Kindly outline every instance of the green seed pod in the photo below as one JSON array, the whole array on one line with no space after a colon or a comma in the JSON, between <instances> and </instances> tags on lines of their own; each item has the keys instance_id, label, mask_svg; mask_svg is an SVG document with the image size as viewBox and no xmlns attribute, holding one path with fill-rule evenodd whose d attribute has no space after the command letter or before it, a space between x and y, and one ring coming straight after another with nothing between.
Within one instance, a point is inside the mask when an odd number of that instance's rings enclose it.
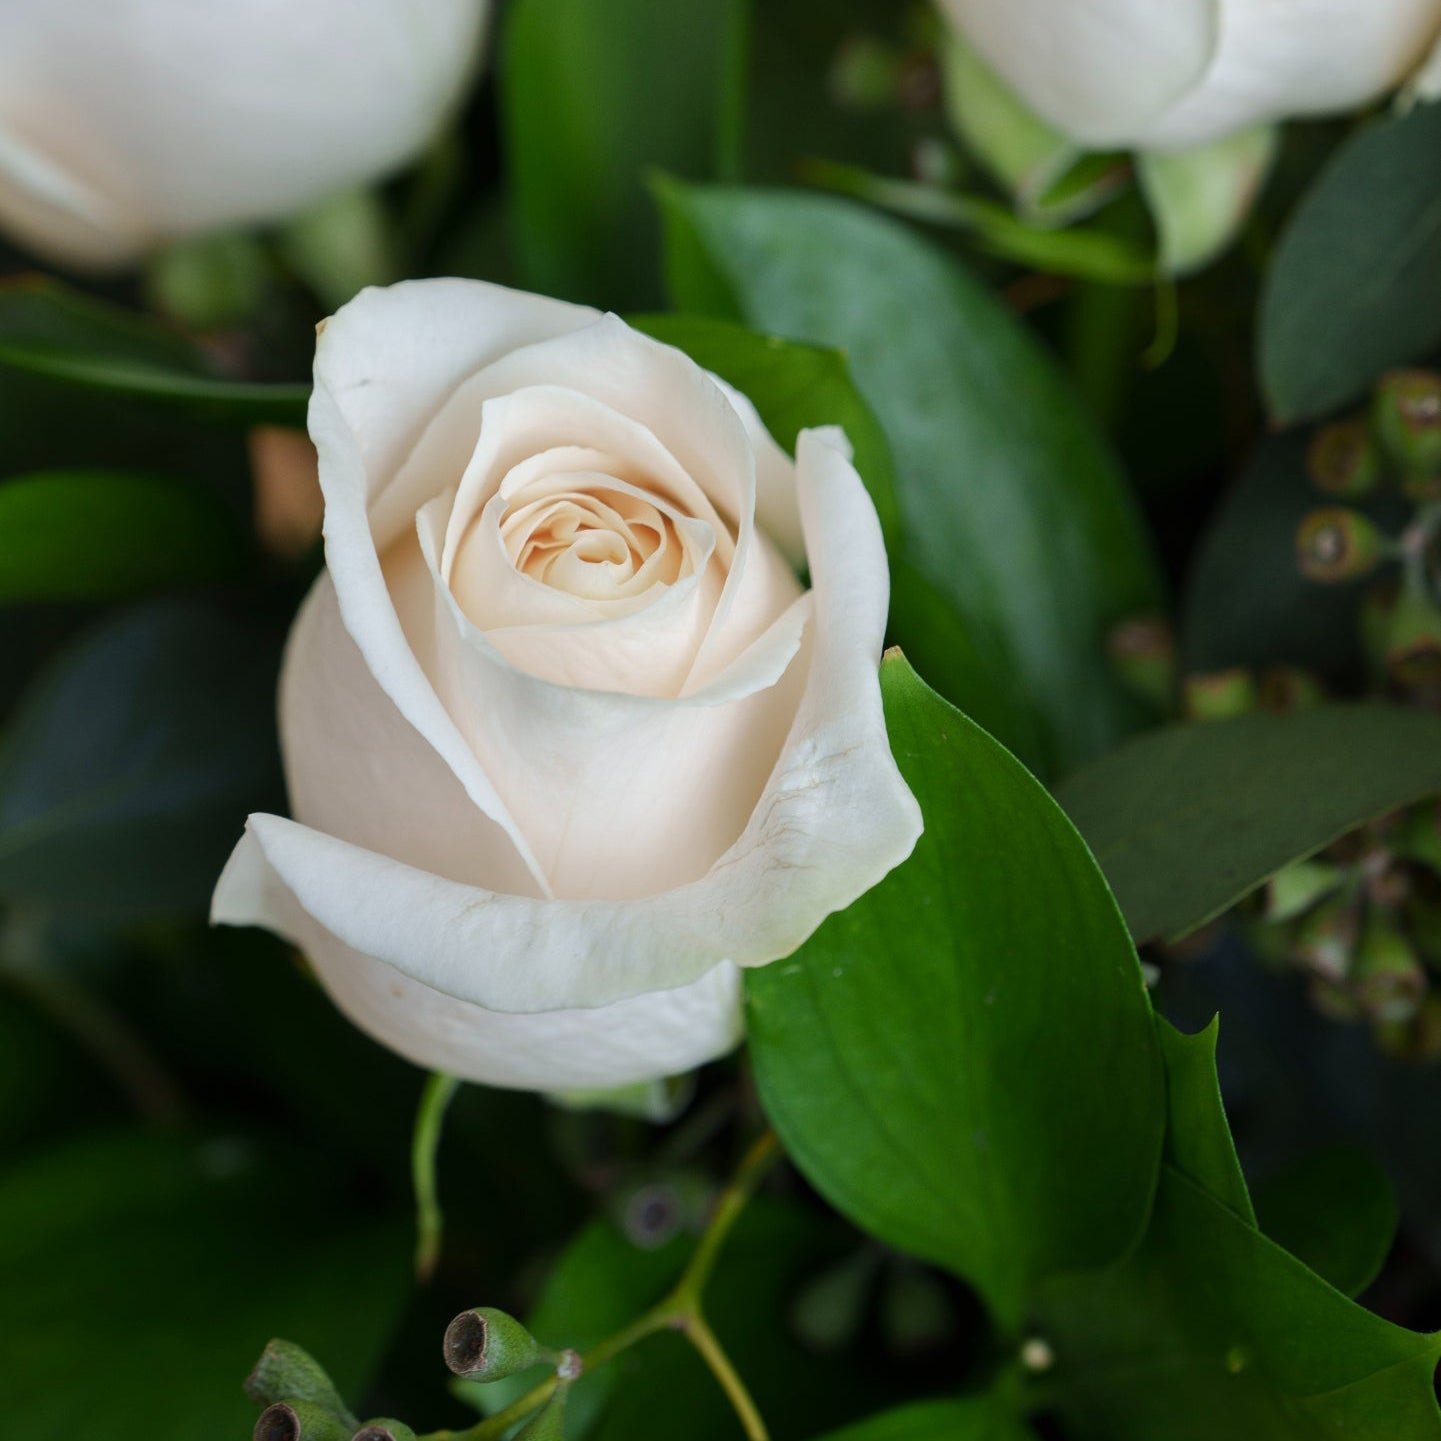
<instances>
[{"instance_id":1,"label":"green seed pod","mask_svg":"<svg viewBox=\"0 0 1441 1441\"><path fill-rule=\"evenodd\" d=\"M1106 648L1113 669L1128 690L1160 711L1169 711L1174 703L1178 674L1175 640L1169 623L1161 616L1142 616L1129 619L1116 626L1107 637Z\"/></svg>"},{"instance_id":2,"label":"green seed pod","mask_svg":"<svg viewBox=\"0 0 1441 1441\"><path fill-rule=\"evenodd\" d=\"M1344 880L1344 871L1324 861L1300 860L1284 867L1266 882L1264 898L1264 917L1268 922L1281 923L1295 918L1338 889Z\"/></svg>"},{"instance_id":3,"label":"green seed pod","mask_svg":"<svg viewBox=\"0 0 1441 1441\"><path fill-rule=\"evenodd\" d=\"M1384 556L1386 539L1370 519L1358 511L1333 506L1314 509L1303 518L1296 535L1297 564L1302 574L1312 581L1327 584L1358 579L1370 573Z\"/></svg>"},{"instance_id":4,"label":"green seed pod","mask_svg":"<svg viewBox=\"0 0 1441 1441\"><path fill-rule=\"evenodd\" d=\"M1330 495L1357 498L1371 494L1378 488L1381 474L1381 459L1365 421L1358 418L1333 423L1322 427L1315 433L1307 452L1306 466L1309 477L1318 489Z\"/></svg>"},{"instance_id":5,"label":"green seed pod","mask_svg":"<svg viewBox=\"0 0 1441 1441\"><path fill-rule=\"evenodd\" d=\"M415 1441L416 1435L413 1429L404 1423L392 1418L375 1418L364 1423L354 1434L350 1441Z\"/></svg>"},{"instance_id":6,"label":"green seed pod","mask_svg":"<svg viewBox=\"0 0 1441 1441\"><path fill-rule=\"evenodd\" d=\"M1368 919L1356 952L1352 979L1356 999L1370 1019L1383 1023L1409 1022L1416 1014L1427 989L1425 973L1415 952L1406 938L1394 924L1380 913L1375 913Z\"/></svg>"},{"instance_id":7,"label":"green seed pod","mask_svg":"<svg viewBox=\"0 0 1441 1441\"><path fill-rule=\"evenodd\" d=\"M301 1347L281 1338L269 1342L243 1386L246 1395L260 1406L267 1406L278 1401L306 1401L334 1413L346 1421L352 1429L356 1424L324 1369Z\"/></svg>"},{"instance_id":8,"label":"green seed pod","mask_svg":"<svg viewBox=\"0 0 1441 1441\"><path fill-rule=\"evenodd\" d=\"M1373 411L1375 429L1382 446L1401 472L1403 489L1415 498L1433 498L1441 494L1441 409L1441 375L1424 370L1397 370L1384 375L1377 387Z\"/></svg>"},{"instance_id":9,"label":"green seed pod","mask_svg":"<svg viewBox=\"0 0 1441 1441\"><path fill-rule=\"evenodd\" d=\"M1187 676L1183 684L1183 703L1186 716L1193 720L1208 721L1229 719L1255 711L1260 703L1254 679L1246 669L1237 667L1225 671Z\"/></svg>"},{"instance_id":10,"label":"green seed pod","mask_svg":"<svg viewBox=\"0 0 1441 1441\"><path fill-rule=\"evenodd\" d=\"M564 1441L564 1411L567 1393L566 1386L559 1386L546 1403L514 1436L514 1441Z\"/></svg>"},{"instance_id":11,"label":"green seed pod","mask_svg":"<svg viewBox=\"0 0 1441 1441\"><path fill-rule=\"evenodd\" d=\"M1425 594L1407 587L1399 595L1387 621L1385 657L1388 671L1395 680L1408 688L1421 687L1441 680L1441 611Z\"/></svg>"},{"instance_id":12,"label":"green seed pod","mask_svg":"<svg viewBox=\"0 0 1441 1441\"><path fill-rule=\"evenodd\" d=\"M352 1425L324 1407L306 1400L294 1399L274 1403L267 1407L258 1420L253 1433L253 1441L351 1441Z\"/></svg>"},{"instance_id":13,"label":"green seed pod","mask_svg":"<svg viewBox=\"0 0 1441 1441\"><path fill-rule=\"evenodd\" d=\"M463 1312L452 1320L444 1336L443 1353L446 1364L452 1372L471 1380L486 1382L500 1380L542 1363L556 1364L557 1353L540 1345L521 1323L506 1313L495 1308L479 1307Z\"/></svg>"}]
</instances>

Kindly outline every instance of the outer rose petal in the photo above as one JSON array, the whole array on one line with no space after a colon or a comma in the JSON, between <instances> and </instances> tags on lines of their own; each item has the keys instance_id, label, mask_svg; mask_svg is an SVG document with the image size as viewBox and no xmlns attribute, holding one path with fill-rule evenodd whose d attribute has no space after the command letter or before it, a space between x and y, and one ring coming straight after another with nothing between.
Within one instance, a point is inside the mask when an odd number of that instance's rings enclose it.
<instances>
[{"instance_id":1,"label":"outer rose petal","mask_svg":"<svg viewBox=\"0 0 1441 1441\"><path fill-rule=\"evenodd\" d=\"M420 149L456 98L477 54L487 0L223 0L7 0L0 72L0 154L0 220L37 248L82 266L121 263L166 240L207 229L280 217L316 199L393 170ZM35 187L36 168L17 169L12 161L22 148L101 201L80 213L56 189Z\"/></svg>"},{"instance_id":2,"label":"outer rose petal","mask_svg":"<svg viewBox=\"0 0 1441 1441\"><path fill-rule=\"evenodd\" d=\"M215 900L214 921L247 925L259 919L305 952L337 1006L359 1027L420 1066L484 1084L534 1090L607 1089L686 1072L733 1049L741 1034L739 973L733 965L719 964L692 984L590 1009L557 1009L534 1014L496 1013L429 987L340 942L296 905L247 834L228 864Z\"/></svg>"},{"instance_id":3,"label":"outer rose petal","mask_svg":"<svg viewBox=\"0 0 1441 1441\"><path fill-rule=\"evenodd\" d=\"M1089 147L1104 148L1134 144L1148 126L1201 80L1217 43L1221 14L1229 0L939 0L941 8L992 68L1048 123Z\"/></svg>"},{"instance_id":4,"label":"outer rose petal","mask_svg":"<svg viewBox=\"0 0 1441 1441\"><path fill-rule=\"evenodd\" d=\"M1396 86L1422 60L1441 27L1441 0L1285 0L1223 0L1219 46L1202 82L1136 139L1149 148L1172 150L1201 145L1263 122L1353 110Z\"/></svg>"},{"instance_id":5,"label":"outer rose petal","mask_svg":"<svg viewBox=\"0 0 1441 1441\"><path fill-rule=\"evenodd\" d=\"M920 811L889 754L877 674L888 590L884 549L873 507L836 434L805 431L798 446L799 491L813 571L815 608L812 673L785 751L743 835L701 881L634 901L537 901L450 882L277 817L255 816L216 893L215 919L236 924L263 924L298 937L302 915L351 952L372 958L377 975L386 967L449 997L491 1010L529 1013L607 1006L627 998L692 987L723 961L759 966L791 952L831 912L847 905L908 856L921 830ZM455 1057L423 1049L423 1036L408 1053L423 1063L456 1069ZM523 1083L556 1088L577 1084L570 1078L550 1073ZM369 1019L356 1008L357 1020L382 1035L383 1018ZM664 1075L671 1061L657 1057L648 1076ZM330 956L346 955L321 937Z\"/></svg>"}]
</instances>

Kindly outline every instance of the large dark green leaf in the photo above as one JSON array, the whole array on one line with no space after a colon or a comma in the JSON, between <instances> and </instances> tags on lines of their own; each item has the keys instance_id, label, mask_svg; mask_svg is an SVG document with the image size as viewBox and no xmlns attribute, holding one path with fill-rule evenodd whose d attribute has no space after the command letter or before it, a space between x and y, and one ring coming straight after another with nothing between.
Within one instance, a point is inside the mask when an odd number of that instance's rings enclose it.
<instances>
[{"instance_id":1,"label":"large dark green leaf","mask_svg":"<svg viewBox=\"0 0 1441 1441\"><path fill-rule=\"evenodd\" d=\"M0 1371L0 1406L8 1433L32 1441L72 1441L79 1436L104 1436L109 1441L185 1441L248 1436L257 1412L239 1386L268 1339L281 1334L323 1357L343 1391L357 1399L397 1317L407 1289L407 1238L402 1230L338 1221L335 1194L299 1160L270 1158L245 1141L219 1139L200 1142L121 1133L77 1141L0 1174L0 1327L7 1357Z\"/></svg>"},{"instance_id":2,"label":"large dark green leaf","mask_svg":"<svg viewBox=\"0 0 1441 1441\"><path fill-rule=\"evenodd\" d=\"M539 291L616 308L655 303L658 245L654 215L645 195L645 181L652 168L702 178L732 170L739 160L744 84L745 5L739 0L696 0L681 6L661 0L516 0L507 17L500 58L504 142L512 201L514 252L524 282ZM655 59L638 69L640 55Z\"/></svg>"},{"instance_id":3,"label":"large dark green leaf","mask_svg":"<svg viewBox=\"0 0 1441 1441\"><path fill-rule=\"evenodd\" d=\"M837 198L786 192L672 185L665 186L670 284L681 309L736 315L760 329L845 350L856 382L887 431L895 458L907 556L959 610L993 674L995 689L1036 710L1044 730L1045 759L1060 769L1105 748L1124 728L1129 714L1103 656L1107 629L1127 613L1156 608L1158 591L1149 545L1123 481L1092 422L1041 348L997 299L956 261L899 223Z\"/></svg>"},{"instance_id":4,"label":"large dark green leaf","mask_svg":"<svg viewBox=\"0 0 1441 1441\"><path fill-rule=\"evenodd\" d=\"M1263 388L1274 416L1284 422L1314 418L1356 398L1387 368L1419 359L1441 342L1441 106L1427 105L1364 129L1338 150L1292 215L1269 268L1260 311L1259 360Z\"/></svg>"},{"instance_id":5,"label":"large dark green leaf","mask_svg":"<svg viewBox=\"0 0 1441 1441\"><path fill-rule=\"evenodd\" d=\"M272 803L277 788L273 712L276 656L272 639L203 606L158 601L107 620L59 656L14 716L0 754L0 896L77 910L126 914L203 907L248 811Z\"/></svg>"},{"instance_id":6,"label":"large dark green leaf","mask_svg":"<svg viewBox=\"0 0 1441 1441\"><path fill-rule=\"evenodd\" d=\"M0 286L0 368L11 368L64 384L176 407L201 417L246 423L303 423L310 385L248 382L218 377L207 365L203 353L183 339L135 315L74 292L52 280L29 278Z\"/></svg>"},{"instance_id":7,"label":"large dark green leaf","mask_svg":"<svg viewBox=\"0 0 1441 1441\"><path fill-rule=\"evenodd\" d=\"M163 477L137 473L69 470L34 473L0 482L0 603L41 600L108 599L151 589L221 578L233 573L245 553L244 537L233 517L210 490Z\"/></svg>"},{"instance_id":8,"label":"large dark green leaf","mask_svg":"<svg viewBox=\"0 0 1441 1441\"><path fill-rule=\"evenodd\" d=\"M1054 1270L1097 1263L1126 1249L1143 1225L1161 1143L1164 1093L1148 1004L1133 949L1103 879L1068 821L1032 777L992 739L927 689L899 656L882 667L888 722L898 764L922 806L927 827L912 858L847 911L831 917L794 957L746 975L752 1060L764 1105L791 1155L815 1185L856 1223L887 1242L949 1267L977 1286L1005 1325L1017 1325L1034 1282Z\"/></svg>"},{"instance_id":9,"label":"large dark green leaf","mask_svg":"<svg viewBox=\"0 0 1441 1441\"><path fill-rule=\"evenodd\" d=\"M1180 937L1217 915L1292 860L1308 855L1367 820L1441 790L1441 717L1381 704L1330 704L1284 716L1257 714L1223 722L1176 724L1138 737L1065 781L1057 796L1092 848L1137 940Z\"/></svg>"},{"instance_id":10,"label":"large dark green leaf","mask_svg":"<svg viewBox=\"0 0 1441 1441\"><path fill-rule=\"evenodd\" d=\"M1002 1400L983 1398L918 1403L881 1414L828 1435L823 1441L1027 1441L1035 1435Z\"/></svg>"},{"instance_id":11,"label":"large dark green leaf","mask_svg":"<svg viewBox=\"0 0 1441 1441\"><path fill-rule=\"evenodd\" d=\"M1169 1163L1163 1170L1149 1232L1136 1254L1114 1269L1064 1278L1048 1286L1040 1321L1057 1357L1046 1391L1074 1441L1213 1441L1220 1436L1250 1441L1393 1441L1435 1441L1441 1428L1432 1381L1441 1341L1395 1327L1350 1301Z\"/></svg>"},{"instance_id":12,"label":"large dark green leaf","mask_svg":"<svg viewBox=\"0 0 1441 1441\"><path fill-rule=\"evenodd\" d=\"M642 331L681 350L746 396L755 406L777 443L793 454L800 430L833 424L844 429L853 448L856 468L873 500L890 548L897 544L900 527L893 466L886 438L873 414L852 383L845 356L835 350L762 335L732 322L690 316L650 315L632 321Z\"/></svg>"}]
</instances>

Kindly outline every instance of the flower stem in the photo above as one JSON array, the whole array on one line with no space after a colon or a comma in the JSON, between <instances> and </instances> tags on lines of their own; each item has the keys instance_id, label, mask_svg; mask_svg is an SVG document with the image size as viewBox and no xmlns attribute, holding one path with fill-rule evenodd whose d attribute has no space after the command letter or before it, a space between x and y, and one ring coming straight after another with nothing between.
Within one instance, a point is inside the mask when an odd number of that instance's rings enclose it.
<instances>
[{"instance_id":1,"label":"flower stem","mask_svg":"<svg viewBox=\"0 0 1441 1441\"><path fill-rule=\"evenodd\" d=\"M445 1113L460 1083L456 1077L438 1071L429 1076L423 1089L416 1120L412 1146L412 1175L416 1206L417 1234L415 1257L416 1278L423 1282L430 1278L439 1259L443 1237L443 1218L438 1198L436 1176L436 1161Z\"/></svg>"},{"instance_id":2,"label":"flower stem","mask_svg":"<svg viewBox=\"0 0 1441 1441\"><path fill-rule=\"evenodd\" d=\"M685 1335L705 1362L734 1408L749 1441L769 1441L768 1433L752 1398L702 1313L702 1295L726 1239L771 1163L779 1154L775 1133L767 1131L751 1146L736 1173L719 1198L696 1247L674 1288L664 1299L610 1337L598 1344L582 1358L581 1375L594 1371L645 1338L663 1330L676 1330ZM512 1426L545 1404L562 1383L558 1375L552 1375L510 1405L466 1430L432 1432L418 1441L498 1441Z\"/></svg>"}]
</instances>

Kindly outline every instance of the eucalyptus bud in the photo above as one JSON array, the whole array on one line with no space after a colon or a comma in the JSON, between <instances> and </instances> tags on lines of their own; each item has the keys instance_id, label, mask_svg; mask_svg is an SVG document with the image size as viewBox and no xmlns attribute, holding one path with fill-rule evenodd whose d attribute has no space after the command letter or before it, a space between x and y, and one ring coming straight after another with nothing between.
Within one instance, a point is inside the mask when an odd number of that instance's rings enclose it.
<instances>
[{"instance_id":1,"label":"eucalyptus bud","mask_svg":"<svg viewBox=\"0 0 1441 1441\"><path fill-rule=\"evenodd\" d=\"M454 1318L445 1332L443 1350L445 1362L451 1371L470 1380L485 1382L500 1380L527 1370L541 1363L556 1364L560 1354L539 1344L521 1323L506 1313L495 1308L479 1307L463 1312Z\"/></svg>"},{"instance_id":2,"label":"eucalyptus bud","mask_svg":"<svg viewBox=\"0 0 1441 1441\"><path fill-rule=\"evenodd\" d=\"M1116 626L1107 637L1106 647L1113 669L1127 689L1159 710L1170 710L1175 693L1178 673L1175 641L1171 627L1163 616L1141 616L1129 619Z\"/></svg>"},{"instance_id":3,"label":"eucalyptus bud","mask_svg":"<svg viewBox=\"0 0 1441 1441\"><path fill-rule=\"evenodd\" d=\"M1351 419L1322 426L1315 434L1308 448L1306 466L1309 477L1317 488L1328 494L1352 498L1364 497L1375 491L1379 483L1381 471L1380 457L1365 420Z\"/></svg>"},{"instance_id":4,"label":"eucalyptus bud","mask_svg":"<svg viewBox=\"0 0 1441 1441\"><path fill-rule=\"evenodd\" d=\"M1385 1023L1406 1022L1414 1017L1427 990L1424 971L1411 945L1391 921L1378 913L1368 920L1356 952L1352 978L1357 1001L1373 1020Z\"/></svg>"},{"instance_id":5,"label":"eucalyptus bud","mask_svg":"<svg viewBox=\"0 0 1441 1441\"><path fill-rule=\"evenodd\" d=\"M1407 687L1424 686L1441 678L1441 611L1421 590L1408 587L1402 590L1388 618L1385 637L1385 658L1388 671L1396 681Z\"/></svg>"},{"instance_id":6,"label":"eucalyptus bud","mask_svg":"<svg viewBox=\"0 0 1441 1441\"><path fill-rule=\"evenodd\" d=\"M351 1441L352 1426L327 1408L306 1400L294 1399L274 1403L268 1406L257 1421L253 1434L253 1441Z\"/></svg>"},{"instance_id":7,"label":"eucalyptus bud","mask_svg":"<svg viewBox=\"0 0 1441 1441\"><path fill-rule=\"evenodd\" d=\"M392 1418L377 1418L366 1422L355 1432L350 1441L416 1441L416 1434L413 1429L404 1423Z\"/></svg>"},{"instance_id":8,"label":"eucalyptus bud","mask_svg":"<svg viewBox=\"0 0 1441 1441\"><path fill-rule=\"evenodd\" d=\"M514 1434L513 1441L564 1441L564 1411L567 1393L567 1386L559 1386L544 1406Z\"/></svg>"},{"instance_id":9,"label":"eucalyptus bud","mask_svg":"<svg viewBox=\"0 0 1441 1441\"><path fill-rule=\"evenodd\" d=\"M1323 861L1301 860L1285 866L1266 882L1263 915L1268 922L1279 923L1293 919L1339 888L1344 879L1344 872L1338 867Z\"/></svg>"},{"instance_id":10,"label":"eucalyptus bud","mask_svg":"<svg viewBox=\"0 0 1441 1441\"><path fill-rule=\"evenodd\" d=\"M1302 574L1312 581L1328 584L1357 579L1369 574L1382 558L1385 550L1385 538L1372 521L1359 511L1334 506L1315 509L1303 518L1296 536L1297 563Z\"/></svg>"},{"instance_id":11,"label":"eucalyptus bud","mask_svg":"<svg viewBox=\"0 0 1441 1441\"><path fill-rule=\"evenodd\" d=\"M1441 493L1441 408L1441 375L1424 370L1396 370L1382 377L1375 394L1374 417L1376 430L1383 447L1401 471L1404 491L1416 498L1433 498Z\"/></svg>"},{"instance_id":12,"label":"eucalyptus bud","mask_svg":"<svg viewBox=\"0 0 1441 1441\"><path fill-rule=\"evenodd\" d=\"M1269 667L1262 676L1259 685L1259 699L1261 708L1276 714L1289 714L1317 706L1325 700L1326 694L1321 682L1312 674L1298 667L1290 666Z\"/></svg>"},{"instance_id":13,"label":"eucalyptus bud","mask_svg":"<svg viewBox=\"0 0 1441 1441\"><path fill-rule=\"evenodd\" d=\"M1238 667L1219 672L1187 676L1183 684L1184 712L1189 719L1203 721L1224 720L1255 711L1260 701L1254 679L1246 669Z\"/></svg>"},{"instance_id":14,"label":"eucalyptus bud","mask_svg":"<svg viewBox=\"0 0 1441 1441\"><path fill-rule=\"evenodd\" d=\"M353 1429L356 1423L324 1369L302 1347L277 1337L268 1343L243 1386L246 1395L259 1405L266 1406L279 1401L304 1401L336 1414Z\"/></svg>"},{"instance_id":15,"label":"eucalyptus bud","mask_svg":"<svg viewBox=\"0 0 1441 1441\"><path fill-rule=\"evenodd\" d=\"M1350 973L1353 952L1357 941L1358 919L1355 907L1347 897L1336 897L1319 904L1302 919L1298 928L1294 949L1295 957L1321 981L1340 984Z\"/></svg>"}]
</instances>

